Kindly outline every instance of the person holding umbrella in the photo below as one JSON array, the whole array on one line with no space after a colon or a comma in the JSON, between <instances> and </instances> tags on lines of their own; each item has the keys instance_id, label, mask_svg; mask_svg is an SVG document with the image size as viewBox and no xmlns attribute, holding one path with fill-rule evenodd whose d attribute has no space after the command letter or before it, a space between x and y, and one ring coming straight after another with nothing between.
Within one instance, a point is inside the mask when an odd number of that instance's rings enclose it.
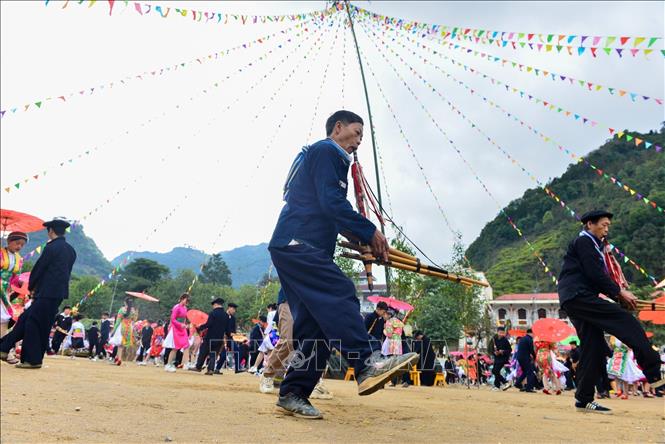
<instances>
[{"instance_id":1,"label":"person holding umbrella","mask_svg":"<svg viewBox=\"0 0 665 444\"><path fill-rule=\"evenodd\" d=\"M138 312L135 308L132 296L126 296L123 307L120 308L117 315L112 336L109 343L117 348L115 359L111 364L119 366L122 364L123 356L123 351L125 351L128 359L131 355L135 345L134 330L134 324L138 318Z\"/></svg>"},{"instance_id":2,"label":"person holding umbrella","mask_svg":"<svg viewBox=\"0 0 665 444\"><path fill-rule=\"evenodd\" d=\"M41 368L44 354L48 347L48 339L51 327L61 302L69 296L69 282L76 255L74 248L66 242L64 235L66 230L70 225L67 221L56 219L43 224L47 229L49 240L41 255L35 264L31 272L29 282L29 289L34 295L32 303L22 316L26 320L17 323L14 329L1 340L0 347L0 359L7 360L9 351L18 341L23 340L21 363L17 364L17 368L28 369L36 369Z\"/></svg>"},{"instance_id":3,"label":"person holding umbrella","mask_svg":"<svg viewBox=\"0 0 665 444\"><path fill-rule=\"evenodd\" d=\"M0 338L4 337L7 333L8 329L8 325L13 316L11 304L9 299L12 292L12 286L18 285L19 277L23 264L23 259L19 253L28 241L28 235L23 232L16 231L9 234L7 238L7 246L0 248Z\"/></svg>"},{"instance_id":4,"label":"person holding umbrella","mask_svg":"<svg viewBox=\"0 0 665 444\"><path fill-rule=\"evenodd\" d=\"M610 409L600 405L594 401L595 385L599 378L604 365L606 344L603 336L606 331L634 350L635 356L647 379L655 389L665 384L665 380L660 378L660 358L657 352L652 349L644 330L638 320L627 310L634 310L637 304L635 295L624 287L626 283L610 274L611 258L607 257L604 251L604 241L608 235L613 213L595 210L585 214L580 218L584 228L569 245L564 257L559 279L558 291L561 307L568 315L576 329L581 342L581 355L577 370L577 386L575 407L579 412L611 413ZM606 298L598 297L601 292Z\"/></svg>"}]
</instances>

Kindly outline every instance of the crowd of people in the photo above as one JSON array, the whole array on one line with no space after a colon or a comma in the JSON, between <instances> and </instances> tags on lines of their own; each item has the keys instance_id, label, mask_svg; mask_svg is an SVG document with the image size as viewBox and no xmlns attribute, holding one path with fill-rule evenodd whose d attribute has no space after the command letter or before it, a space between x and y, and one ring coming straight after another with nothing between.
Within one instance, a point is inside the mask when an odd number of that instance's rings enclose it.
<instances>
[{"instance_id":1,"label":"crowd of people","mask_svg":"<svg viewBox=\"0 0 665 444\"><path fill-rule=\"evenodd\" d=\"M449 381L493 385L496 390L516 387L529 394L542 387L543 393L559 395L566 388L576 388L574 408L582 412L610 413L610 409L595 403L595 392L606 398L611 390L622 399L638 390L646 397L663 396L662 357L654 350L638 320L630 313L638 306L618 266L607 253L606 240L613 214L597 210L582 215L583 230L570 244L564 258L558 288L560 303L579 335L582 351L574 345L564 360L556 344L533 337L531 330L514 345L500 328L488 345L488 354L482 355L467 346L455 362L450 355L441 365L427 336L421 331L412 332L404 317L384 302L362 319L355 285L332 260L339 233L367 245L373 257L387 263L389 247L386 237L372 222L354 210L347 198L348 170L363 136L363 119L355 113L341 109L326 120L326 138L302 149L294 160L283 189L284 205L267 249L282 285L276 304L269 304L247 338L237 335L236 305L216 297L205 322L198 324L188 321L189 294L183 293L166 321L141 320L133 298L128 296L112 321L107 312L86 331L82 315L66 307L57 315L61 303L69 297L69 283L76 253L63 236L70 223L56 219L45 223L49 240L31 271L28 283L20 281L22 262L19 252L29 239L24 232L9 233L6 247L1 248L0 359L23 369L41 369L44 355L57 353L63 345L72 350L72 356L85 353L91 359L107 358L116 367L131 359L141 365L153 362L172 374L181 368L210 375L221 374L222 367L259 374L258 392L273 393L279 385L278 408L285 414L315 420L324 416L308 399L333 397L322 382L334 354L353 374L360 396L371 395L388 384L409 387L414 371L422 385L432 385L440 372ZM605 332L614 336L611 349L604 337ZM15 355L20 343L20 361Z\"/></svg>"}]
</instances>

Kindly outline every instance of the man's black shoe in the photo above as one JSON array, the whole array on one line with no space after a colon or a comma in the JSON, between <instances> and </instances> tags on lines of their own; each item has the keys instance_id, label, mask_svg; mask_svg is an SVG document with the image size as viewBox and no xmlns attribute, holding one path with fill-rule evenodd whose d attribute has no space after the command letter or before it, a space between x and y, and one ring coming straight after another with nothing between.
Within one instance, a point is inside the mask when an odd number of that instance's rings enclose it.
<instances>
[{"instance_id":1,"label":"man's black shoe","mask_svg":"<svg viewBox=\"0 0 665 444\"><path fill-rule=\"evenodd\" d=\"M322 419L323 417L319 410L310 404L308 400L293 393L288 393L287 395L279 397L276 405L283 413L297 417L307 419Z\"/></svg>"},{"instance_id":2,"label":"man's black shoe","mask_svg":"<svg viewBox=\"0 0 665 444\"><path fill-rule=\"evenodd\" d=\"M189 368L188 367L188 371L201 372L202 370L201 368L193 367Z\"/></svg>"},{"instance_id":3,"label":"man's black shoe","mask_svg":"<svg viewBox=\"0 0 665 444\"><path fill-rule=\"evenodd\" d=\"M593 401L586 404L582 402L576 401L575 407L578 412L593 413L608 414L612 414L611 409L602 406Z\"/></svg>"},{"instance_id":4,"label":"man's black shoe","mask_svg":"<svg viewBox=\"0 0 665 444\"><path fill-rule=\"evenodd\" d=\"M219 370L215 370L214 373L216 375L222 375L223 373Z\"/></svg>"},{"instance_id":5,"label":"man's black shoe","mask_svg":"<svg viewBox=\"0 0 665 444\"><path fill-rule=\"evenodd\" d=\"M520 392L529 393L536 393L536 391L532 389L526 389L524 388L520 390Z\"/></svg>"},{"instance_id":6,"label":"man's black shoe","mask_svg":"<svg viewBox=\"0 0 665 444\"><path fill-rule=\"evenodd\" d=\"M205 374L206 375L214 375L215 373L211 370L207 370Z\"/></svg>"},{"instance_id":7,"label":"man's black shoe","mask_svg":"<svg viewBox=\"0 0 665 444\"><path fill-rule=\"evenodd\" d=\"M409 370L409 366L415 363L420 356L416 353L408 353L403 355L384 358L381 357L379 352L375 352L370 358L370 363L362 371L358 376L357 380L358 384L358 393L362 396L371 394L381 389L392 377L403 373Z\"/></svg>"}]
</instances>

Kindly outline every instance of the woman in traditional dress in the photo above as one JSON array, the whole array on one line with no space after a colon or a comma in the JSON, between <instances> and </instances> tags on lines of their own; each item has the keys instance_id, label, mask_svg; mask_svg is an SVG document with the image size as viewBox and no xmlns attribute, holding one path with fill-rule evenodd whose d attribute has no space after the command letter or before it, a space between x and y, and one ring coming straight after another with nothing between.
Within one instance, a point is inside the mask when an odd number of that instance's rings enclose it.
<instances>
[{"instance_id":1,"label":"woman in traditional dress","mask_svg":"<svg viewBox=\"0 0 665 444\"><path fill-rule=\"evenodd\" d=\"M178 302L172 309L170 320L170 327L163 346L166 348L164 357L165 363L165 370L168 372L176 372L176 367L173 363L176 353L171 354L172 350L180 351L185 350L189 347L189 339L186 326L187 306L189 299L189 294L183 293L180 297ZM183 355L187 355L185 352Z\"/></svg>"},{"instance_id":2,"label":"woman in traditional dress","mask_svg":"<svg viewBox=\"0 0 665 444\"><path fill-rule=\"evenodd\" d=\"M13 311L10 301L10 294L13 293L12 285L20 287L20 282L18 277L21 272L23 260L19 253L28 241L28 237L26 233L16 231L9 234L7 238L7 246L0 248L0 337L2 337L7 333L9 321L12 319Z\"/></svg>"},{"instance_id":3,"label":"woman in traditional dress","mask_svg":"<svg viewBox=\"0 0 665 444\"><path fill-rule=\"evenodd\" d=\"M153 333L151 340L150 351L149 355L153 360L155 366L159 366L159 357L161 356L163 349L163 345L165 334L162 320L159 320L156 327L154 328Z\"/></svg>"},{"instance_id":4,"label":"woman in traditional dress","mask_svg":"<svg viewBox=\"0 0 665 444\"><path fill-rule=\"evenodd\" d=\"M117 347L116 355L112 365L122 365L123 350L126 354L125 358L131 356L135 343L133 327L134 322L138 319L138 312L133 306L133 299L130 297L125 297L124 306L119 309L114 326L114 329L109 343Z\"/></svg>"},{"instance_id":5,"label":"woman in traditional dress","mask_svg":"<svg viewBox=\"0 0 665 444\"><path fill-rule=\"evenodd\" d=\"M624 400L628 399L629 382L624 379L629 361L628 347L622 343L619 339L613 337L609 340L613 346L613 353L607 364L607 372L609 377L615 380L616 387L615 392L616 396Z\"/></svg>"},{"instance_id":6,"label":"woman in traditional dress","mask_svg":"<svg viewBox=\"0 0 665 444\"><path fill-rule=\"evenodd\" d=\"M383 333L385 337L382 347L382 354L385 356L402 355L402 333L404 326L403 322L398 318L393 310L390 310L385 313L384 317L385 321Z\"/></svg>"},{"instance_id":7,"label":"woman in traditional dress","mask_svg":"<svg viewBox=\"0 0 665 444\"><path fill-rule=\"evenodd\" d=\"M535 342L536 354L536 363L542 373L543 393L550 395L553 391L557 395L561 395L561 386L559 378L554 369L552 352L555 348L554 343L546 341L538 340Z\"/></svg>"}]
</instances>

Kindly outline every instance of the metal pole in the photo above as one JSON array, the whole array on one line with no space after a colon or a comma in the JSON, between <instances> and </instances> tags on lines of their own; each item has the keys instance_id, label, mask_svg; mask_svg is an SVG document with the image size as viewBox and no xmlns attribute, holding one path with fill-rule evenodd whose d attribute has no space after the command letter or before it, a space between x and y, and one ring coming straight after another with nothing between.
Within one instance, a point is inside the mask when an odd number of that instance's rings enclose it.
<instances>
[{"instance_id":1,"label":"metal pole","mask_svg":"<svg viewBox=\"0 0 665 444\"><path fill-rule=\"evenodd\" d=\"M365 96L368 115L373 153L377 189L377 193L379 208L383 211L379 169L378 164L378 157L376 148L374 127L372 119L372 115L364 71L361 57L349 5L349 0L345 1L345 5L356 50ZM387 293L390 294L390 276L388 267L384 267ZM380 225L381 232L385 235L385 230L383 225Z\"/></svg>"}]
</instances>

